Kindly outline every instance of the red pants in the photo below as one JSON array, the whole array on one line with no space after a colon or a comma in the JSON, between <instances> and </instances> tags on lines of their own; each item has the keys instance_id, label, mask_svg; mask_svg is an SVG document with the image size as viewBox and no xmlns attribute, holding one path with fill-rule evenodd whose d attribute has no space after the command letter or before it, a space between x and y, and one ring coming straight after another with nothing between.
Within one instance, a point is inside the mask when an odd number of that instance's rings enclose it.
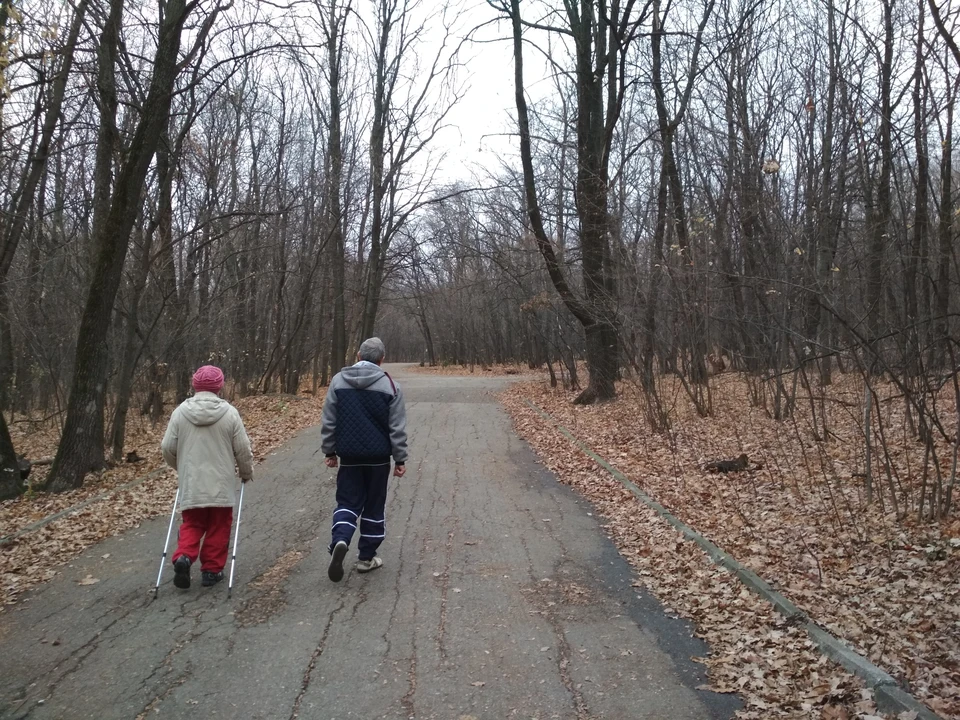
<instances>
[{"instance_id":1,"label":"red pants","mask_svg":"<svg viewBox=\"0 0 960 720\"><path fill-rule=\"evenodd\" d=\"M202 563L201 570L217 573L223 570L227 560L233 508L228 507L206 507L183 510L183 521L179 530L177 548L172 557L174 562L181 556L186 555L193 565L199 556Z\"/></svg>"}]
</instances>

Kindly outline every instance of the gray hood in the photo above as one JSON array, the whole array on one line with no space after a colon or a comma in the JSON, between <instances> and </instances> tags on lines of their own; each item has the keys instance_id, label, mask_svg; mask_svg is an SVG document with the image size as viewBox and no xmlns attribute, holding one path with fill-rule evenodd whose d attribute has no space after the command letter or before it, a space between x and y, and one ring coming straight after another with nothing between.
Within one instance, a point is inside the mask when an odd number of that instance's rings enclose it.
<instances>
[{"instance_id":1,"label":"gray hood","mask_svg":"<svg viewBox=\"0 0 960 720\"><path fill-rule=\"evenodd\" d=\"M363 390L374 384L378 380L385 375L384 371L376 364L365 361L361 361L355 365L343 368L341 372L342 379L352 387Z\"/></svg>"},{"instance_id":2,"label":"gray hood","mask_svg":"<svg viewBox=\"0 0 960 720\"><path fill-rule=\"evenodd\" d=\"M206 426L214 424L224 416L230 407L229 403L213 393L203 391L181 403L181 410L185 418L195 426Z\"/></svg>"}]
</instances>

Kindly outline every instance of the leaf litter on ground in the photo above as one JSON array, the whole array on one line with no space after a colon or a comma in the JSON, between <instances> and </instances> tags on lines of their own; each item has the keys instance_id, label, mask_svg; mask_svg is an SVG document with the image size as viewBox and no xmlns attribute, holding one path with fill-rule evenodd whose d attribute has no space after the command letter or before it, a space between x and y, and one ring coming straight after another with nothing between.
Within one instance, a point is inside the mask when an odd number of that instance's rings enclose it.
<instances>
[{"instance_id":1,"label":"leaf litter on ground","mask_svg":"<svg viewBox=\"0 0 960 720\"><path fill-rule=\"evenodd\" d=\"M679 391L673 394L671 435L653 433L645 422L639 390L624 382L615 401L593 406L573 406L574 394L535 380L514 384L501 395L517 429L559 479L591 499L605 519L607 531L637 571L643 587L696 624L712 651L705 662L714 691L739 693L746 702L740 718L865 718L879 715L863 682L823 656L801 628L792 626L726 571L711 564L705 554L639 501L524 402L533 401L673 513L770 582L818 622L908 686L912 693L944 718L960 718L960 541L960 520L929 523L898 519L875 504L866 506L856 473L859 430L855 411L858 388L843 385L831 391L838 400L829 418L836 442L818 443L797 423L777 422L749 403L744 380L731 374L714 378L714 417L700 418ZM717 476L702 469L710 459L737 457L742 452L749 454L754 471ZM918 463L916 448L905 441L893 453L905 479ZM886 422L894 428L896 410L888 401Z\"/></svg>"},{"instance_id":2,"label":"leaf litter on ground","mask_svg":"<svg viewBox=\"0 0 960 720\"><path fill-rule=\"evenodd\" d=\"M177 485L175 473L164 465L159 446L166 427L166 418L154 428L147 418L132 413L125 451L136 451L141 461L133 463L119 463L99 473L90 473L81 488L58 494L29 492L23 496L0 503L0 536L9 536L32 524L105 493L106 497L52 522L0 545L0 610L15 603L25 591L57 575L60 567L97 542L136 527L152 517L170 513ZM243 398L234 403L240 412L251 440L255 461L259 462L302 429L319 423L322 407L322 397L283 395L258 395ZM55 428L19 422L11 432L18 451L33 459L52 456L56 451L58 433ZM42 466L33 469L30 479L32 487L41 484L50 468ZM157 470L162 471L128 488L117 489ZM88 585L99 581L86 577L78 585Z\"/></svg>"},{"instance_id":3,"label":"leaf litter on ground","mask_svg":"<svg viewBox=\"0 0 960 720\"><path fill-rule=\"evenodd\" d=\"M491 364L487 365L477 363L461 365L457 364L432 366L426 365L410 365L405 369L420 374L447 376L461 376L470 375L490 377L530 375L540 375L540 370L532 369L525 365L503 364Z\"/></svg>"}]
</instances>

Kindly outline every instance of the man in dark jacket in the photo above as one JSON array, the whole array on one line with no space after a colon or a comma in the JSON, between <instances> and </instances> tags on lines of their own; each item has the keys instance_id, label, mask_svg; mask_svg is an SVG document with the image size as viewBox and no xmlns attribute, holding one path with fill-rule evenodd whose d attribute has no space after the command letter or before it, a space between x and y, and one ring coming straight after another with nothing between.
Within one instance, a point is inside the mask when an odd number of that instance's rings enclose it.
<instances>
[{"instance_id":1,"label":"man in dark jacket","mask_svg":"<svg viewBox=\"0 0 960 720\"><path fill-rule=\"evenodd\" d=\"M352 537L358 525L360 530L358 572L368 572L382 566L382 560L375 553L385 537L385 506L391 456L394 462L394 477L403 477L407 457L406 416L403 396L399 387L380 366L386 352L380 338L369 338L360 345L357 364L345 368L333 378L328 390L322 416L322 449L326 456L326 465L332 468L339 467L336 492L337 507L333 515L331 555L327 576L336 583L343 578L343 563Z\"/></svg>"}]
</instances>

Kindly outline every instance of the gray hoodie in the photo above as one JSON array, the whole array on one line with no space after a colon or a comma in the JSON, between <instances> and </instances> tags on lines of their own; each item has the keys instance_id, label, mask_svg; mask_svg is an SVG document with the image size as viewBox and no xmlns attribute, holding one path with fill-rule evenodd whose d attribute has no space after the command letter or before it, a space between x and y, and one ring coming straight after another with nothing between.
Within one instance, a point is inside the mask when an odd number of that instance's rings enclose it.
<instances>
[{"instance_id":1,"label":"gray hoodie","mask_svg":"<svg viewBox=\"0 0 960 720\"><path fill-rule=\"evenodd\" d=\"M328 456L339 455L343 464L388 464L391 456L396 464L404 464L407 458L406 415L402 391L384 370L373 363L362 361L344 369L334 377L328 390L322 416L322 451Z\"/></svg>"},{"instance_id":2,"label":"gray hoodie","mask_svg":"<svg viewBox=\"0 0 960 720\"><path fill-rule=\"evenodd\" d=\"M231 506L235 504L238 483L235 465L241 479L252 479L253 474L251 445L239 413L232 405L215 394L208 392L199 392L174 410L162 441L161 448L165 461L177 471L180 490L180 508L186 508Z\"/></svg>"}]
</instances>

